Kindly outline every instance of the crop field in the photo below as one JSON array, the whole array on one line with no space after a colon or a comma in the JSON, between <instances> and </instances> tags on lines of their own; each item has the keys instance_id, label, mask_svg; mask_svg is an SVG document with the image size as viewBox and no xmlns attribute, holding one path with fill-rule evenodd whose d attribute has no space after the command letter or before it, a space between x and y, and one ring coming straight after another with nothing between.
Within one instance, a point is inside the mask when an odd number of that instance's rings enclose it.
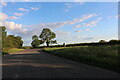
<instances>
[{"instance_id":1,"label":"crop field","mask_svg":"<svg viewBox=\"0 0 120 80\"><path fill-rule=\"evenodd\" d=\"M117 71L117 73L120 66L119 61L118 62L119 57L118 53L120 48L120 46L91 46L87 47L89 46L85 46L83 47L61 47L57 48L59 47L55 48L45 48L44 51L49 52L47 53L51 54L61 57L72 60L87 64L97 66L108 69L115 71Z\"/></svg>"}]
</instances>

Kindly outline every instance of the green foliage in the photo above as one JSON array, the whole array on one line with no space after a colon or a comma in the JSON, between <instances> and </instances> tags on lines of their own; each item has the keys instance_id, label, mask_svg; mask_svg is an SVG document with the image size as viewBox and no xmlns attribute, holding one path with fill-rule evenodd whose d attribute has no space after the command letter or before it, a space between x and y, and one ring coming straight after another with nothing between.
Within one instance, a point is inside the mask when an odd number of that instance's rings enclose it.
<instances>
[{"instance_id":1,"label":"green foliage","mask_svg":"<svg viewBox=\"0 0 120 80\"><path fill-rule=\"evenodd\" d=\"M0 28L2 31L1 30L2 34L1 32L2 36L1 34L2 42L2 46L3 50L6 48L21 48L23 44L22 38L20 36L8 35L7 36L7 32L5 26L0 26Z\"/></svg>"},{"instance_id":2,"label":"green foliage","mask_svg":"<svg viewBox=\"0 0 120 80\"><path fill-rule=\"evenodd\" d=\"M34 48L40 47L38 46L43 43L41 40L35 39L37 40L33 40L31 44Z\"/></svg>"},{"instance_id":3,"label":"green foliage","mask_svg":"<svg viewBox=\"0 0 120 80\"><path fill-rule=\"evenodd\" d=\"M90 47L84 46L86 47L70 47L54 48L45 48L44 50L51 54L62 57L73 60L80 62L94 65L99 66L105 68L112 69L110 70L118 71L118 70L120 66L120 64L118 62L118 58L119 56L120 57L119 55L118 57L118 48L119 50L120 46L96 46Z\"/></svg>"},{"instance_id":4,"label":"green foliage","mask_svg":"<svg viewBox=\"0 0 120 80\"><path fill-rule=\"evenodd\" d=\"M14 35L8 35L4 40L5 44L4 45L5 48L21 48L23 44L23 40L22 42L21 37L17 36L16 38Z\"/></svg>"},{"instance_id":5,"label":"green foliage","mask_svg":"<svg viewBox=\"0 0 120 80\"><path fill-rule=\"evenodd\" d=\"M4 49L5 42L5 40L4 42L6 35L7 37L7 32L5 26L0 26L0 32L1 30L0 35L0 47L1 45Z\"/></svg>"},{"instance_id":6,"label":"green foliage","mask_svg":"<svg viewBox=\"0 0 120 80\"><path fill-rule=\"evenodd\" d=\"M100 40L99 43L106 43L106 41L104 40Z\"/></svg>"},{"instance_id":7,"label":"green foliage","mask_svg":"<svg viewBox=\"0 0 120 80\"><path fill-rule=\"evenodd\" d=\"M3 55L8 54L9 54L12 53L10 54L17 52L24 50L24 49L12 48L6 48L2 51Z\"/></svg>"},{"instance_id":8,"label":"green foliage","mask_svg":"<svg viewBox=\"0 0 120 80\"><path fill-rule=\"evenodd\" d=\"M38 36L36 35L35 34L32 38L32 40L38 40Z\"/></svg>"},{"instance_id":9,"label":"green foliage","mask_svg":"<svg viewBox=\"0 0 120 80\"><path fill-rule=\"evenodd\" d=\"M113 43L116 44L120 43L120 40L110 40L109 43Z\"/></svg>"},{"instance_id":10,"label":"green foliage","mask_svg":"<svg viewBox=\"0 0 120 80\"><path fill-rule=\"evenodd\" d=\"M55 40L53 40L56 36L57 35L48 28L44 28L41 33L39 37L43 42L46 42L48 48L49 44L57 43L57 41Z\"/></svg>"},{"instance_id":11,"label":"green foliage","mask_svg":"<svg viewBox=\"0 0 120 80\"><path fill-rule=\"evenodd\" d=\"M39 45L43 43L43 41L38 39L38 37L39 36L35 35L32 37L32 41L33 40L31 44L33 48L35 48L39 47Z\"/></svg>"}]
</instances>

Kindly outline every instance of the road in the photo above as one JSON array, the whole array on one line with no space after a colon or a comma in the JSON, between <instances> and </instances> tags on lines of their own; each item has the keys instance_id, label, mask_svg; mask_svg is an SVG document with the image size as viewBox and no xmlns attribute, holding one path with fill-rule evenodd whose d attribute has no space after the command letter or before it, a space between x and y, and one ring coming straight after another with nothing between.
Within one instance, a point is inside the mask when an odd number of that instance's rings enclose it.
<instances>
[{"instance_id":1,"label":"road","mask_svg":"<svg viewBox=\"0 0 120 80\"><path fill-rule=\"evenodd\" d=\"M2 77L5 78L118 78L118 73L111 71L96 67L83 64L69 60L68 60L58 57L48 54L39 49L26 49L26 50L16 53L9 55L3 57L2 72Z\"/></svg>"}]
</instances>

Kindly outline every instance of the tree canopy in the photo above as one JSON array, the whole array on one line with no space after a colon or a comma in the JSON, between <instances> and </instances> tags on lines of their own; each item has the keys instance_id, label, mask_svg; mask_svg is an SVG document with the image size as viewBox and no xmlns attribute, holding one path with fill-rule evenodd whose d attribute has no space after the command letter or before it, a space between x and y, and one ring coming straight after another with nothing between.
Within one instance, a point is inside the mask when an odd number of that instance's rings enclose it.
<instances>
[{"instance_id":1,"label":"tree canopy","mask_svg":"<svg viewBox=\"0 0 120 80\"><path fill-rule=\"evenodd\" d=\"M43 43L41 40L39 40L37 35L34 35L32 38L33 41L32 41L31 45L35 48L39 47L39 45Z\"/></svg>"},{"instance_id":2,"label":"tree canopy","mask_svg":"<svg viewBox=\"0 0 120 80\"><path fill-rule=\"evenodd\" d=\"M41 33L39 37L43 42L46 42L48 48L49 46L49 44L57 43L56 40L53 40L56 36L57 35L48 28L44 28Z\"/></svg>"},{"instance_id":3,"label":"tree canopy","mask_svg":"<svg viewBox=\"0 0 120 80\"><path fill-rule=\"evenodd\" d=\"M20 36L8 35L7 36L7 32L5 26L0 26L1 31L2 33L1 34L2 42L2 46L3 50L5 48L21 48L23 44L22 38Z\"/></svg>"},{"instance_id":4,"label":"tree canopy","mask_svg":"<svg viewBox=\"0 0 120 80\"><path fill-rule=\"evenodd\" d=\"M39 37L36 35L33 36L32 39L33 40L31 44L33 47L39 47L40 44L46 43L48 47L50 43L51 44L56 44L58 42L55 40L54 39L56 36L57 35L48 28L44 28L39 36ZM39 39L40 37L40 41Z\"/></svg>"}]
</instances>

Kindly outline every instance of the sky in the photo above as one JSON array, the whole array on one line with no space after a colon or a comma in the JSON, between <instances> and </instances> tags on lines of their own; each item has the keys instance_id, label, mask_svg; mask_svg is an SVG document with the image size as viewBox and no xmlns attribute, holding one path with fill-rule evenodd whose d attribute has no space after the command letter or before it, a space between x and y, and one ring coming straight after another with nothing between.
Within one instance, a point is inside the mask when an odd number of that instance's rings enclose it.
<instances>
[{"instance_id":1,"label":"sky","mask_svg":"<svg viewBox=\"0 0 120 80\"><path fill-rule=\"evenodd\" d=\"M12 35L20 36L22 37L24 42L24 46L30 46L32 41L32 36L34 35L38 35L38 37L43 29L44 28L50 28L55 34L56 32L56 36L55 40L57 40L58 44L61 44L66 43L66 44L90 42L97 42L101 40L105 40L108 41L112 39L118 39L118 16L119 18L118 11L118 3L116 2L5 2L0 4L2 4L2 10L0 13L1 16L0 19L3 22L0 22L0 25L2 25L6 26L8 34Z\"/></svg>"}]
</instances>

